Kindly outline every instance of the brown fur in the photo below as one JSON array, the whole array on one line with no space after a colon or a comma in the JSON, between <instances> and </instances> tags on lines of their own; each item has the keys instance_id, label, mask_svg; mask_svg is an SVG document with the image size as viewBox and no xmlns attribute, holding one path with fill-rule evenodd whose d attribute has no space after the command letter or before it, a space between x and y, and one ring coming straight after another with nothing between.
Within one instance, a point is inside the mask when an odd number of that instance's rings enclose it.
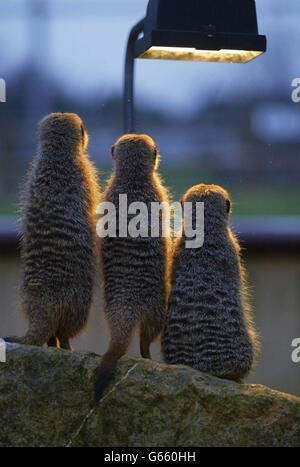
<instances>
[{"instance_id":1,"label":"brown fur","mask_svg":"<svg viewBox=\"0 0 300 467\"><path fill-rule=\"evenodd\" d=\"M117 361L126 351L130 343L133 331L138 325L140 330L140 343L141 355L145 358L150 358L150 345L159 335L162 329L167 301L168 285L168 278L169 238L141 238L118 238L118 233L116 238L102 238L101 243L101 262L103 271L104 291L107 319L109 324L111 337L109 348L102 360L97 372L96 395L96 402L100 399L104 389ZM112 149L112 155L115 166L115 171L109 182L102 200L112 202L116 207L118 217L119 194L127 194L128 200L128 206L135 201L144 202L148 207L150 213L150 202L168 202L168 194L156 170L158 163L158 151L154 142L148 135L125 135L119 139Z\"/></svg>"},{"instance_id":2,"label":"brown fur","mask_svg":"<svg viewBox=\"0 0 300 467\"><path fill-rule=\"evenodd\" d=\"M188 190L181 201L190 203L204 202L205 215L204 244L201 248L187 249L185 243L187 238L184 232L175 242L172 269L172 285L167 316L162 339L162 349L165 362L171 364L185 364L218 377L241 381L248 375L259 353L259 344L253 321L248 299L245 270L241 261L240 246L229 225L229 217L231 209L231 199L225 189L215 185L197 185Z\"/></svg>"},{"instance_id":3,"label":"brown fur","mask_svg":"<svg viewBox=\"0 0 300 467\"><path fill-rule=\"evenodd\" d=\"M97 257L96 246L96 207L100 200L96 170L86 153L88 137L81 119L75 114L54 113L44 117L39 126L39 150L33 161L23 196L22 216L24 233L21 244L22 260L21 307L29 321L29 330L23 338L6 338L20 343L40 346L47 342L51 346L59 346L71 350L69 339L76 336L85 326L92 303Z\"/></svg>"}]
</instances>

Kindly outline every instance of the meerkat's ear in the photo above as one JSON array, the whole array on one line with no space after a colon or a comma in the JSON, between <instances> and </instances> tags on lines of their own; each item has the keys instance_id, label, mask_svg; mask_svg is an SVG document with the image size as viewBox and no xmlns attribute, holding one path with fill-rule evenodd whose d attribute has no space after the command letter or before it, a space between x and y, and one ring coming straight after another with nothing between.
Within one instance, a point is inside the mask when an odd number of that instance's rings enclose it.
<instances>
[{"instance_id":1,"label":"meerkat's ear","mask_svg":"<svg viewBox=\"0 0 300 467\"><path fill-rule=\"evenodd\" d=\"M110 149L111 155L111 157L114 158L115 144L111 146L111 151Z\"/></svg>"},{"instance_id":2,"label":"meerkat's ear","mask_svg":"<svg viewBox=\"0 0 300 467\"><path fill-rule=\"evenodd\" d=\"M228 199L226 199L226 206L227 214L229 214L231 210L231 201Z\"/></svg>"},{"instance_id":3,"label":"meerkat's ear","mask_svg":"<svg viewBox=\"0 0 300 467\"><path fill-rule=\"evenodd\" d=\"M82 121L81 124L81 135L84 140L85 134L86 132L85 127Z\"/></svg>"},{"instance_id":4,"label":"meerkat's ear","mask_svg":"<svg viewBox=\"0 0 300 467\"><path fill-rule=\"evenodd\" d=\"M157 169L160 161L160 156L158 148L155 145L154 152L154 168Z\"/></svg>"},{"instance_id":5,"label":"meerkat's ear","mask_svg":"<svg viewBox=\"0 0 300 467\"><path fill-rule=\"evenodd\" d=\"M86 150L89 142L89 137L84 124L85 123L81 122L81 141L82 147L84 151Z\"/></svg>"}]
</instances>

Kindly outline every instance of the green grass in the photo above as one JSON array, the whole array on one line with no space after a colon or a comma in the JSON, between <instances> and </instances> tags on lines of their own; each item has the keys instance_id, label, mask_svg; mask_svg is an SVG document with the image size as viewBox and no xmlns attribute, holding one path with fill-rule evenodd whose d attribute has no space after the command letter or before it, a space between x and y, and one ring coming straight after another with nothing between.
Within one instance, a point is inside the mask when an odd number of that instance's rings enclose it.
<instances>
[{"instance_id":1,"label":"green grass","mask_svg":"<svg viewBox=\"0 0 300 467\"><path fill-rule=\"evenodd\" d=\"M235 215L300 215L300 189L294 188L275 190L270 188L261 189L253 189L237 190L233 189L231 193L233 201L233 211Z\"/></svg>"},{"instance_id":2,"label":"green grass","mask_svg":"<svg viewBox=\"0 0 300 467\"><path fill-rule=\"evenodd\" d=\"M17 215L18 213L18 208L17 203L13 202L8 200L0 199L0 215Z\"/></svg>"},{"instance_id":3,"label":"green grass","mask_svg":"<svg viewBox=\"0 0 300 467\"><path fill-rule=\"evenodd\" d=\"M192 186L201 183L215 183L221 185L230 192L233 202L233 211L234 215L300 215L300 189L294 186L288 187L274 186L270 183L263 186L256 186L239 183L239 185L227 183L223 183L219 180L211 173L203 173L202 169L196 168L168 169L162 171L162 175L165 182L173 196L173 200L179 200L186 190Z\"/></svg>"},{"instance_id":4,"label":"green grass","mask_svg":"<svg viewBox=\"0 0 300 467\"><path fill-rule=\"evenodd\" d=\"M260 186L256 187L240 183L239 185L219 182L213 173L204 173L202 169L198 167L194 168L189 167L187 168L169 168L161 171L165 183L169 188L174 200L179 200L188 188L199 183L215 183L220 184L230 192L233 202L233 211L234 215L300 215L300 188L294 186L286 187L279 185L273 186L269 183L264 186ZM16 215L18 207L16 202L3 199L0 198L0 215ZM109 171L101 172L104 179L108 177ZM103 189L105 184L103 180L102 185Z\"/></svg>"}]
</instances>

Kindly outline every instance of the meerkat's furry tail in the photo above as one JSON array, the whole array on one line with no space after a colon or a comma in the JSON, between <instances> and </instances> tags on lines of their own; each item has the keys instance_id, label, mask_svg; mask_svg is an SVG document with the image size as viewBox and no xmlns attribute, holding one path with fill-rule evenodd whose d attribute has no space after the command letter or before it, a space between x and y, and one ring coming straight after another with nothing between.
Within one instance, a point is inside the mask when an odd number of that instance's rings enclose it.
<instances>
[{"instance_id":1,"label":"meerkat's furry tail","mask_svg":"<svg viewBox=\"0 0 300 467\"><path fill-rule=\"evenodd\" d=\"M108 351L104 355L96 371L95 397L95 403L97 404L100 400L109 382L113 375L116 366L118 361L126 352L128 345L128 340L116 342L116 341L111 342Z\"/></svg>"},{"instance_id":2,"label":"meerkat's furry tail","mask_svg":"<svg viewBox=\"0 0 300 467\"><path fill-rule=\"evenodd\" d=\"M95 403L97 404L100 400L111 378L117 363L118 358L111 355L110 356L107 352L102 359L99 366L96 371L95 397Z\"/></svg>"},{"instance_id":3,"label":"meerkat's furry tail","mask_svg":"<svg viewBox=\"0 0 300 467\"><path fill-rule=\"evenodd\" d=\"M16 343L20 344L38 346L43 346L47 342L49 347L50 346L58 347L57 341L54 342L55 337L51 338L51 331L49 332L48 333L46 328L44 333L41 333L37 332L33 329L29 329L26 335L22 337L14 336L7 336L3 338L6 342L11 343Z\"/></svg>"},{"instance_id":4,"label":"meerkat's furry tail","mask_svg":"<svg viewBox=\"0 0 300 467\"><path fill-rule=\"evenodd\" d=\"M27 342L23 339L25 339L25 335L24 337L12 336L7 336L2 339L8 343L16 343L23 344ZM47 345L50 347L59 347L59 343L57 338L54 336L53 336L48 340Z\"/></svg>"},{"instance_id":5,"label":"meerkat's furry tail","mask_svg":"<svg viewBox=\"0 0 300 467\"><path fill-rule=\"evenodd\" d=\"M6 336L2 338L5 342L10 343L17 343L21 344L22 342L22 338L17 336Z\"/></svg>"},{"instance_id":6,"label":"meerkat's furry tail","mask_svg":"<svg viewBox=\"0 0 300 467\"><path fill-rule=\"evenodd\" d=\"M25 335L21 337L13 336L5 337L4 339L6 342L23 344L25 345L42 346L48 342L55 335L53 327L53 321L51 315L48 311L52 309L50 305L48 307L43 305L44 313L39 320L37 319L38 315L37 310L42 307L40 303L36 303L33 299L30 303L27 302L22 304L23 310L28 317L29 315L29 327Z\"/></svg>"}]
</instances>

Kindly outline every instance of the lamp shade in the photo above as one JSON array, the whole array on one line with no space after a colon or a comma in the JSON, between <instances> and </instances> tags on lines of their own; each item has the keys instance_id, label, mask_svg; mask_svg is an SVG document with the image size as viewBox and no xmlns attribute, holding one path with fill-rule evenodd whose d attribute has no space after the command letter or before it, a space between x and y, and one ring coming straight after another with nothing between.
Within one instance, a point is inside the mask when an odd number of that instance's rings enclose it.
<instances>
[{"instance_id":1,"label":"lamp shade","mask_svg":"<svg viewBox=\"0 0 300 467\"><path fill-rule=\"evenodd\" d=\"M204 61L229 62L244 63L249 61L266 51L266 37L258 34L255 0L150 0L148 5L143 36L136 41L135 48L135 58Z\"/></svg>"}]
</instances>

